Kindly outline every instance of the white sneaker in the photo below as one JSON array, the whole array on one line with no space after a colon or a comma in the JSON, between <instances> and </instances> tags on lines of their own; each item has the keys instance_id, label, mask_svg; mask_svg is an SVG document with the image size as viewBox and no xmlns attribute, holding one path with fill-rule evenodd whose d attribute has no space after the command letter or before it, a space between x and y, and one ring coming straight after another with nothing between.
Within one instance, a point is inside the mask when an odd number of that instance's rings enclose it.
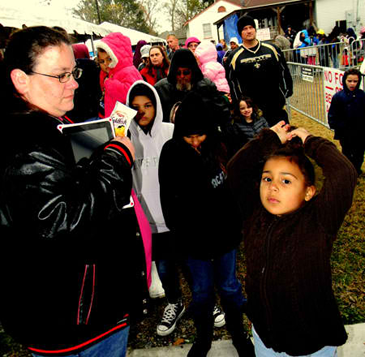
<instances>
[{"instance_id":1,"label":"white sneaker","mask_svg":"<svg viewBox=\"0 0 365 357\"><path fill-rule=\"evenodd\" d=\"M226 322L225 319L225 315L223 311L217 306L219 305L215 305L214 308L213 312L214 322L214 326L216 327L220 327L224 326Z\"/></svg>"},{"instance_id":2,"label":"white sneaker","mask_svg":"<svg viewBox=\"0 0 365 357\"><path fill-rule=\"evenodd\" d=\"M151 285L149 289L149 295L152 299L165 297L165 292L162 286L162 283L158 274L158 273L155 261L153 261L151 265Z\"/></svg>"},{"instance_id":3,"label":"white sneaker","mask_svg":"<svg viewBox=\"0 0 365 357\"><path fill-rule=\"evenodd\" d=\"M170 303L165 307L163 316L159 325L157 325L157 334L160 336L166 336L173 332L176 328L176 324L185 312L185 308L181 300L178 301L178 302L174 304L170 304Z\"/></svg>"}]
</instances>

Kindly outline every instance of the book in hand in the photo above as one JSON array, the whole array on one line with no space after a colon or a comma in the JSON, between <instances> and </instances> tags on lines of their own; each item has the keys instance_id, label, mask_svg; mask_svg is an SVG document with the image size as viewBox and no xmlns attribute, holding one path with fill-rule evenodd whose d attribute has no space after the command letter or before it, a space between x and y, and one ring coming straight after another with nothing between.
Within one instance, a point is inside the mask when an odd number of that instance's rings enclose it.
<instances>
[{"instance_id":1,"label":"book in hand","mask_svg":"<svg viewBox=\"0 0 365 357\"><path fill-rule=\"evenodd\" d=\"M118 136L125 136L129 128L129 126L131 122L136 115L137 111L117 101L113 110L110 116L113 122L114 126L115 134Z\"/></svg>"}]
</instances>

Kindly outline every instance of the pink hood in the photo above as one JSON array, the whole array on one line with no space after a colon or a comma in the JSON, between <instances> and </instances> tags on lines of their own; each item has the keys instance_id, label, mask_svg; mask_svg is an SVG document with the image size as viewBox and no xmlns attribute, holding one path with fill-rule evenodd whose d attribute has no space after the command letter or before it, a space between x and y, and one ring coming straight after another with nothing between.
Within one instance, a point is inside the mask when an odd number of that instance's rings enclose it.
<instances>
[{"instance_id":1,"label":"pink hood","mask_svg":"<svg viewBox=\"0 0 365 357\"><path fill-rule=\"evenodd\" d=\"M217 51L215 46L212 42L208 41L202 41L196 49L195 54L199 61L199 66L204 76L214 82L218 90L225 93L230 93L230 89L227 81L224 67L217 61Z\"/></svg>"},{"instance_id":2,"label":"pink hood","mask_svg":"<svg viewBox=\"0 0 365 357\"><path fill-rule=\"evenodd\" d=\"M131 85L137 80L141 80L143 78L133 64L133 58L131 42L129 37L125 36L118 32L119 33L111 33L96 43L96 48L100 48L107 52L112 60L109 66L110 70L108 78L106 73L100 70L100 84L103 91L105 87L105 95L104 99L105 111L105 117L109 116L114 108L116 101L126 104L126 96Z\"/></svg>"}]
</instances>

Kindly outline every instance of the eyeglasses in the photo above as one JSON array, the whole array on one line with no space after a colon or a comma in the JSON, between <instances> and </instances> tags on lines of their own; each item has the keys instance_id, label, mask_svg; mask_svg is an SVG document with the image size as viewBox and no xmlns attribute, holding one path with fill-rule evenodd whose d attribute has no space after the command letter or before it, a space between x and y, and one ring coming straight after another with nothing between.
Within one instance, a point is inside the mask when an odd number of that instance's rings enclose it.
<instances>
[{"instance_id":1,"label":"eyeglasses","mask_svg":"<svg viewBox=\"0 0 365 357\"><path fill-rule=\"evenodd\" d=\"M177 70L176 74L179 76L182 75L186 76L191 74L191 70L184 70L180 71L182 70Z\"/></svg>"},{"instance_id":2,"label":"eyeglasses","mask_svg":"<svg viewBox=\"0 0 365 357\"><path fill-rule=\"evenodd\" d=\"M82 74L83 70L81 68L75 67L72 72L65 72L59 75L51 75L40 73L39 72L31 71L32 74L36 74L58 79L60 83L65 83L69 81L72 75L75 80L80 78Z\"/></svg>"}]
</instances>

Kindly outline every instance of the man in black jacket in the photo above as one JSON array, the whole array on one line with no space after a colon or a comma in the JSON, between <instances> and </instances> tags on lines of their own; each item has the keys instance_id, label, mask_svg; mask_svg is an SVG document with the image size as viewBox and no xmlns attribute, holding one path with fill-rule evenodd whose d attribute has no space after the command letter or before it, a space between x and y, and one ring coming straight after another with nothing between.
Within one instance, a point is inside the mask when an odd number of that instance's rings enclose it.
<instances>
[{"instance_id":1,"label":"man in black jacket","mask_svg":"<svg viewBox=\"0 0 365 357\"><path fill-rule=\"evenodd\" d=\"M234 103L237 103L242 96L247 96L251 97L258 107L263 111L263 115L271 126L282 120L288 121L288 116L284 108L286 102L286 98L292 95L293 87L292 78L281 50L272 44L260 42L256 37L256 25L254 19L249 16L242 16L237 23L237 27L238 31L241 35L243 43L233 52L230 55L226 62L228 63L227 77L231 90L231 96Z\"/></svg>"}]
</instances>

